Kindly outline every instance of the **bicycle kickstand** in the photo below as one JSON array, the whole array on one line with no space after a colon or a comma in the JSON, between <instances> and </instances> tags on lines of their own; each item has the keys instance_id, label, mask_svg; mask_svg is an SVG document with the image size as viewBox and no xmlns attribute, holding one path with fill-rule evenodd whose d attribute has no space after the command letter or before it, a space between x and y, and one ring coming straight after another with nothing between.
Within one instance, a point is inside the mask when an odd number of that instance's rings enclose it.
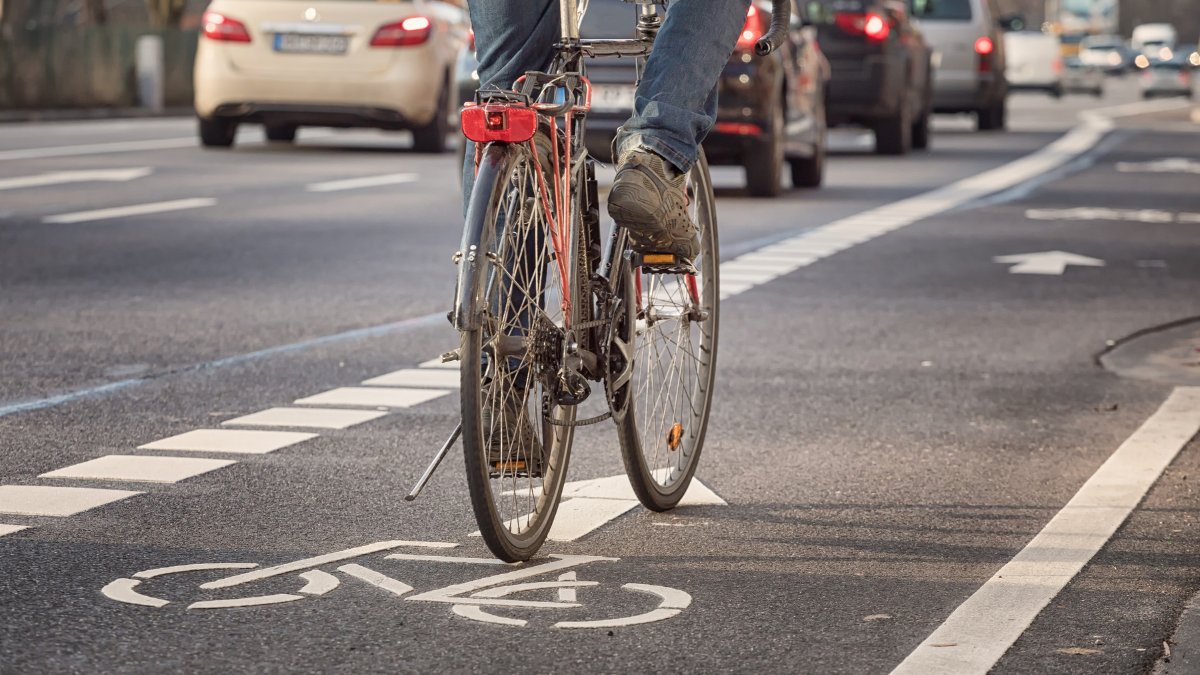
<instances>
[{"instance_id":1,"label":"bicycle kickstand","mask_svg":"<svg viewBox=\"0 0 1200 675\"><path fill-rule=\"evenodd\" d=\"M428 467L411 490L409 494L405 496L405 501L414 501L426 485L447 454L449 450L458 439L462 431L462 425L461 420L450 436L437 453Z\"/></svg>"}]
</instances>

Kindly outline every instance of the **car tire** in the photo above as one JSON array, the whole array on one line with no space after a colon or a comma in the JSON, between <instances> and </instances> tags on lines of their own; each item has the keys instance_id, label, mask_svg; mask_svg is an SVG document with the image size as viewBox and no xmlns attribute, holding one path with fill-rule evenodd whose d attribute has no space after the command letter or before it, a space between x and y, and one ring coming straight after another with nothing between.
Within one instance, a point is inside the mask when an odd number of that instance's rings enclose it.
<instances>
[{"instance_id":1,"label":"car tire","mask_svg":"<svg viewBox=\"0 0 1200 675\"><path fill-rule=\"evenodd\" d=\"M198 118L198 124L199 136L202 146L212 148L229 148L233 146L236 137L237 121L221 118Z\"/></svg>"},{"instance_id":2,"label":"car tire","mask_svg":"<svg viewBox=\"0 0 1200 675\"><path fill-rule=\"evenodd\" d=\"M753 149L747 151L743 159L748 194L755 197L776 197L781 193L782 169L784 161L784 128L782 104L777 101L773 108L769 129L754 145Z\"/></svg>"},{"instance_id":3,"label":"car tire","mask_svg":"<svg viewBox=\"0 0 1200 675\"><path fill-rule=\"evenodd\" d=\"M931 110L927 107L918 119L913 123L911 144L913 149L920 150L925 150L929 148L930 142L930 126Z\"/></svg>"},{"instance_id":4,"label":"car tire","mask_svg":"<svg viewBox=\"0 0 1200 675\"><path fill-rule=\"evenodd\" d=\"M439 154L445 152L447 139L449 132L449 105L448 98L450 94L449 78L445 78L439 96L439 103L433 119L427 124L412 128L413 142L413 150L420 153L430 153Z\"/></svg>"},{"instance_id":5,"label":"car tire","mask_svg":"<svg viewBox=\"0 0 1200 675\"><path fill-rule=\"evenodd\" d=\"M1057 99L1061 99L1064 95L1064 91L1061 86L1057 86L1050 89L1049 93L1052 98Z\"/></svg>"},{"instance_id":6,"label":"car tire","mask_svg":"<svg viewBox=\"0 0 1200 675\"><path fill-rule=\"evenodd\" d=\"M1092 91L1093 96L1098 99L1103 98L1104 94L1104 90L1101 88L1097 88Z\"/></svg>"},{"instance_id":7,"label":"car tire","mask_svg":"<svg viewBox=\"0 0 1200 675\"><path fill-rule=\"evenodd\" d=\"M268 140L272 142L291 143L295 141L298 129L298 125L267 125L265 128L265 135Z\"/></svg>"},{"instance_id":8,"label":"car tire","mask_svg":"<svg viewBox=\"0 0 1200 675\"><path fill-rule=\"evenodd\" d=\"M825 161L827 153L827 141L828 137L826 119L823 104L818 113L818 129L813 156L801 158L793 158L789 160L791 184L796 188L819 188L823 182Z\"/></svg>"},{"instance_id":9,"label":"car tire","mask_svg":"<svg viewBox=\"0 0 1200 675\"><path fill-rule=\"evenodd\" d=\"M988 108L977 111L977 129L980 131L992 131L1003 130L1006 125L1006 101L1002 100Z\"/></svg>"},{"instance_id":10,"label":"car tire","mask_svg":"<svg viewBox=\"0 0 1200 675\"><path fill-rule=\"evenodd\" d=\"M883 155L904 155L909 153L913 146L913 124L907 104L902 104L900 111L892 117L879 120L874 127L875 141L875 153Z\"/></svg>"}]
</instances>

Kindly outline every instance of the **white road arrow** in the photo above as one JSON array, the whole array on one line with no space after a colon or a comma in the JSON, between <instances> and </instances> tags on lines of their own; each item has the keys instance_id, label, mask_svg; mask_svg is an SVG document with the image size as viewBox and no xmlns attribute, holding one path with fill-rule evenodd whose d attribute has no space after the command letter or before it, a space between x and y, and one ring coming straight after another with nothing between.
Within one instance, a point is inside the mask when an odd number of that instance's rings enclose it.
<instances>
[{"instance_id":1,"label":"white road arrow","mask_svg":"<svg viewBox=\"0 0 1200 675\"><path fill-rule=\"evenodd\" d=\"M81 182L127 182L150 175L154 171L150 166L124 169L64 171L6 179L0 179L0 190L8 190L56 185Z\"/></svg>"},{"instance_id":2,"label":"white road arrow","mask_svg":"<svg viewBox=\"0 0 1200 675\"><path fill-rule=\"evenodd\" d=\"M1068 265L1096 267L1104 267L1105 261L1098 259L1062 251L1040 252L993 257L994 262L1005 264L1015 264L1010 268L1009 273L1018 274L1062 275Z\"/></svg>"}]
</instances>

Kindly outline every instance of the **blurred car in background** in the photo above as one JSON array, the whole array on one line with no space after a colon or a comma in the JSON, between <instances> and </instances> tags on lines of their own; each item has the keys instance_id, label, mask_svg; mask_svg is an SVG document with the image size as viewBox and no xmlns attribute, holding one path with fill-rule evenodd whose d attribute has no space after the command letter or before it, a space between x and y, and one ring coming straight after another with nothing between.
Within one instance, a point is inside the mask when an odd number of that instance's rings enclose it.
<instances>
[{"instance_id":1,"label":"blurred car in background","mask_svg":"<svg viewBox=\"0 0 1200 675\"><path fill-rule=\"evenodd\" d=\"M1130 44L1133 49L1143 54L1151 60L1169 60L1172 56L1163 56L1163 49L1173 50L1178 39L1176 30L1171 24L1163 23L1140 24L1132 30Z\"/></svg>"},{"instance_id":2,"label":"blurred car in background","mask_svg":"<svg viewBox=\"0 0 1200 675\"><path fill-rule=\"evenodd\" d=\"M972 113L976 115L978 130L1003 129L1006 123L1006 103L1008 88L1005 72L1005 50L994 0L914 0L921 28L934 52L933 111L940 113ZM926 1L932 3L925 11L920 11L920 4Z\"/></svg>"},{"instance_id":3,"label":"blurred car in background","mask_svg":"<svg viewBox=\"0 0 1200 675\"><path fill-rule=\"evenodd\" d=\"M1104 95L1105 72L1101 67L1084 63L1079 56L1064 58L1064 70L1062 80L1063 90L1068 93L1079 93L1090 94L1098 98Z\"/></svg>"},{"instance_id":4,"label":"blurred car in background","mask_svg":"<svg viewBox=\"0 0 1200 675\"><path fill-rule=\"evenodd\" d=\"M1118 35L1092 35L1084 38L1080 45L1079 59L1083 65L1101 68L1108 74L1118 74L1126 72L1133 68L1133 59L1136 55L1126 44L1124 40Z\"/></svg>"},{"instance_id":5,"label":"blurred car in background","mask_svg":"<svg viewBox=\"0 0 1200 675\"><path fill-rule=\"evenodd\" d=\"M720 77L717 121L703 144L709 163L716 165L741 165L745 170L747 190L753 196L772 196L780 194L785 163L795 187L817 187L823 181L826 146L825 95L830 68L817 44L814 30L797 17L791 28L789 41L778 51L765 58L753 54L753 45L766 30L770 17L769 3L757 0L750 8L741 36ZM618 127L626 122L632 113L637 72L634 58L595 58L587 60L588 76L593 85L592 108L588 118L586 143L591 154L602 161L611 161L611 143ZM591 0L581 27L582 38L628 38L634 25L636 6L621 0ZM456 68L460 100L472 100L479 83L475 55L466 54Z\"/></svg>"},{"instance_id":6,"label":"blurred car in background","mask_svg":"<svg viewBox=\"0 0 1200 675\"><path fill-rule=\"evenodd\" d=\"M1183 58L1178 57L1169 61L1154 61L1141 73L1139 82L1141 93L1144 99L1167 96L1182 96L1190 99L1194 97L1193 90L1192 65Z\"/></svg>"},{"instance_id":7,"label":"blurred car in background","mask_svg":"<svg viewBox=\"0 0 1200 675\"><path fill-rule=\"evenodd\" d=\"M1011 90L1032 90L1043 91L1057 98L1063 95L1063 60L1059 36L1038 31L1015 31L1006 33L1004 38L1007 55L1006 76Z\"/></svg>"},{"instance_id":8,"label":"blurred car in background","mask_svg":"<svg viewBox=\"0 0 1200 675\"><path fill-rule=\"evenodd\" d=\"M299 126L366 127L412 131L416 151L441 152L445 147L453 98L453 67L467 40L467 13L455 4L433 0L389 2L371 0L213 0L204 16L195 64L195 103L201 143L209 147L231 147L240 123L263 123L270 141L292 142Z\"/></svg>"},{"instance_id":9,"label":"blurred car in background","mask_svg":"<svg viewBox=\"0 0 1200 675\"><path fill-rule=\"evenodd\" d=\"M875 136L875 151L880 154L903 155L914 149L925 149L930 141L929 121L933 107L932 52L921 30L912 20L908 4L899 0L812 0L805 4L808 20L816 26L818 43L830 62L831 72L827 108L830 124L856 124L872 129ZM923 2L913 6L915 11L932 6Z\"/></svg>"}]
</instances>

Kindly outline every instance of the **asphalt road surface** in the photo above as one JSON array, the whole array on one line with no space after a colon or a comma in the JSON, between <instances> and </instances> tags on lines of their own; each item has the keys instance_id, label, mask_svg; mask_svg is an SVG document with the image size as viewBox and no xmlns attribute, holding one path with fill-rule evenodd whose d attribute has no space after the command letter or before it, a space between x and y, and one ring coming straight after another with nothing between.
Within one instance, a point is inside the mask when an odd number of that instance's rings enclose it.
<instances>
[{"instance_id":1,"label":"asphalt road surface","mask_svg":"<svg viewBox=\"0 0 1200 675\"><path fill-rule=\"evenodd\" d=\"M4 124L0 134L0 672L522 672L1101 673L1182 672L1188 647L1178 620L1200 585L1198 510L1200 398L1186 354L1155 381L1116 375L1096 360L1110 346L1137 350L1138 334L1200 314L1200 114L1185 101L1138 102L1131 83L1115 83L1106 98L1014 96L1009 133L976 133L966 118L938 118L932 150L901 159L874 156L863 133L838 129L826 187L763 201L745 196L738 169L715 169L725 272L718 383L706 450L687 506L659 515L629 503L613 429L607 423L582 430L571 463L575 507L533 563L497 566L476 536L459 456L452 456L416 503L401 499L457 420L455 373L426 363L457 343L446 320L461 224L454 157L411 154L405 134L303 129L297 146L268 145L249 127L231 152L198 149L191 119ZM480 603L489 589L505 598L578 605L536 608ZM511 586L548 581L599 583L562 589ZM247 573L218 589L200 584ZM372 386L364 380L409 369Z\"/></svg>"}]
</instances>

